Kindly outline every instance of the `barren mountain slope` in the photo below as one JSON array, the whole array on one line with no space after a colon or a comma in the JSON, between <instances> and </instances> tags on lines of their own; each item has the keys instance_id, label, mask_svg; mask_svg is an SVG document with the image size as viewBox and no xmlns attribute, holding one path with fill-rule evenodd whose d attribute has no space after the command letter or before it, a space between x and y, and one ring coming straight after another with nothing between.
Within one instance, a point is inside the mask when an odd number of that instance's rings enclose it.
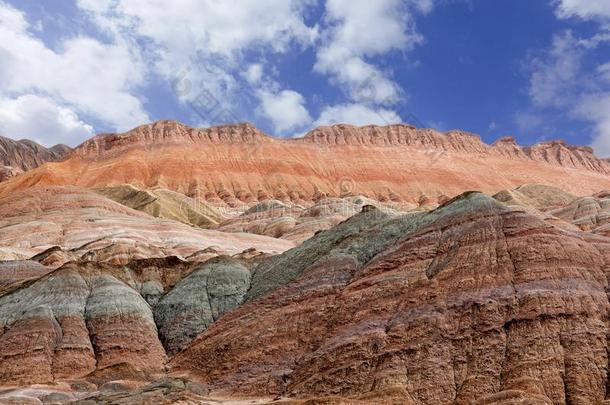
<instances>
[{"instance_id":1,"label":"barren mountain slope","mask_svg":"<svg viewBox=\"0 0 610 405\"><path fill-rule=\"evenodd\" d=\"M525 183L559 185L567 192L580 196L610 188L610 163L595 157L590 148L571 146L561 142L550 142L528 147L520 147L510 139L503 139L492 145L486 145L475 135L458 131L443 133L404 125L355 127L346 125L319 128L299 139L277 139L264 134L247 124L201 129L196 129L171 121L161 121L139 127L127 133L98 135L77 148L68 160L58 163L50 163L0 185L0 195L35 185L76 185L88 187L103 187L129 183L141 188L161 187L210 201L221 201L230 206L273 198L283 201L310 202L326 196L364 195L380 201L413 202L429 199L434 202L470 189L476 189L492 194L504 189L511 189Z\"/></svg>"},{"instance_id":2,"label":"barren mountain slope","mask_svg":"<svg viewBox=\"0 0 610 405\"><path fill-rule=\"evenodd\" d=\"M387 218L373 210L360 214L255 269L247 304L219 320L171 361L175 370L187 371L221 392L370 398L373 403L419 404L514 403L598 403L606 398L608 354L607 319L610 306L607 294L610 253L610 238L557 228L518 208L508 207L482 194L469 193L432 212Z\"/></svg>"}]
</instances>

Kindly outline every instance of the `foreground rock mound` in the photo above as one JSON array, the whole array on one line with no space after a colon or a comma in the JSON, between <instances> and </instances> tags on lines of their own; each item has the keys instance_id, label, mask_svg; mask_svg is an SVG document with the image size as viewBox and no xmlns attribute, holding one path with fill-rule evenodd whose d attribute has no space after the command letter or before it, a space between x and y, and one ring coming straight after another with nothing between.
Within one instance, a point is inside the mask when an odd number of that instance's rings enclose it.
<instances>
[{"instance_id":1,"label":"foreground rock mound","mask_svg":"<svg viewBox=\"0 0 610 405\"><path fill-rule=\"evenodd\" d=\"M0 297L0 322L2 333L0 337L0 380L5 384L11 383L20 385L52 382L58 379L81 378L95 372L119 375L123 372L133 377L139 373L159 373L164 371L166 354L157 337L157 332L151 309L140 295L117 278L95 267L69 265L44 277L27 287Z\"/></svg>"},{"instance_id":2,"label":"foreground rock mound","mask_svg":"<svg viewBox=\"0 0 610 405\"><path fill-rule=\"evenodd\" d=\"M549 142L526 148L506 139L493 145L484 144L479 137L462 131L440 132L403 125L353 127L349 125L337 125L315 129L301 139L283 139L270 137L248 124L230 125L204 129L192 128L173 121L161 121L141 126L123 134L101 134L83 143L63 162L44 166L0 184L0 196L33 185L74 185L92 188L131 184L141 189L160 187L211 202L224 204L228 207L271 199L300 204L319 200L321 196L336 197L363 195L381 202L442 203L446 196L453 196L470 189L477 189L491 194L527 183L562 184L566 191L582 196L610 188L610 163L595 157L591 148L573 146L560 142Z\"/></svg>"},{"instance_id":3,"label":"foreground rock mound","mask_svg":"<svg viewBox=\"0 0 610 405\"><path fill-rule=\"evenodd\" d=\"M608 272L610 268L610 239L598 235L560 229L517 207L508 207L479 193L470 193L448 202L434 211L395 217L368 210L313 238L302 245L256 267L246 305L222 317L170 362L174 370L190 371L201 381L223 392L304 396L325 396L370 398L372 402L410 404L525 403L599 403L605 399L608 380Z\"/></svg>"},{"instance_id":4,"label":"foreground rock mound","mask_svg":"<svg viewBox=\"0 0 610 405\"><path fill-rule=\"evenodd\" d=\"M246 293L250 285L250 271L241 261L225 257L221 257L207 262L194 271L167 294L160 301L156 306L154 312L159 331L160 338L169 354L174 354L183 348L221 316L242 304Z\"/></svg>"}]
</instances>

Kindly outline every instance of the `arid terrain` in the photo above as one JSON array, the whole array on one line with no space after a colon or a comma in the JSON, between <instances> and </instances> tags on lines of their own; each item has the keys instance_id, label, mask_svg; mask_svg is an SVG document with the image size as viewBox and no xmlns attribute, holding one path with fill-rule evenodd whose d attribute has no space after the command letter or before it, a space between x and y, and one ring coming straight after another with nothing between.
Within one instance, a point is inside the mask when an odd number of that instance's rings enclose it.
<instances>
[{"instance_id":1,"label":"arid terrain","mask_svg":"<svg viewBox=\"0 0 610 405\"><path fill-rule=\"evenodd\" d=\"M74 149L35 147L25 141L0 140L0 163L7 167L0 180L0 404L333 404L610 404L609 346L610 288L610 161L597 158L591 148L552 141L521 147L508 137L487 146L478 136L460 131L442 132L405 125L320 127L297 139L274 138L246 123L198 130L173 121L158 121L121 134L99 134Z\"/></svg>"}]
</instances>

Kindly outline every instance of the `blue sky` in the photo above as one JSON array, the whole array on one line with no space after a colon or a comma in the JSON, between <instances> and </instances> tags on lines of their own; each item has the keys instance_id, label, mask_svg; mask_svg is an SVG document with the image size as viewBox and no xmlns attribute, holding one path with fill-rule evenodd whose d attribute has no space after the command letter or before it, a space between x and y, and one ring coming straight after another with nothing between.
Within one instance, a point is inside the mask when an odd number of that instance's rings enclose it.
<instances>
[{"instance_id":1,"label":"blue sky","mask_svg":"<svg viewBox=\"0 0 610 405\"><path fill-rule=\"evenodd\" d=\"M600 156L610 156L610 0L431 0L178 0L171 2L156 0L0 0L0 134L14 138L31 138L48 145L62 142L75 145L95 133L121 131L157 119L175 119L197 127L247 120L272 135L297 136L318 125L342 122L357 124L408 122L441 130L462 129L480 134L487 143L505 135L514 135L522 145L553 139L564 139L571 143L593 145Z\"/></svg>"}]
</instances>

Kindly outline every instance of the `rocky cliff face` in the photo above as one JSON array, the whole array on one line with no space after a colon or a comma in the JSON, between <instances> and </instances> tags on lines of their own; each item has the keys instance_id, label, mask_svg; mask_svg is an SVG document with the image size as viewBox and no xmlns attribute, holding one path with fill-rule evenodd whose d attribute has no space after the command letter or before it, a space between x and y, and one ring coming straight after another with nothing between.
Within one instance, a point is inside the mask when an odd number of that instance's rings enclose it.
<instances>
[{"instance_id":1,"label":"rocky cliff face","mask_svg":"<svg viewBox=\"0 0 610 405\"><path fill-rule=\"evenodd\" d=\"M565 191L582 197L610 187L610 166L607 161L597 159L589 148L569 146L561 142L553 142L522 148L510 138L505 138L492 145L485 144L477 136L460 131L440 132L403 125L354 127L346 125L319 128L299 139L275 139L247 124L197 129L170 121L161 121L142 126L123 134L105 134L93 138L77 148L67 161L43 167L0 185L0 195L36 184L75 185L89 187L101 187L132 184L140 188L164 188L209 202L216 202L231 207L272 199L300 204L308 204L326 196L335 197L361 195L381 201L418 203L425 200L433 204L469 189L477 189L491 194L527 183L554 185L561 184Z\"/></svg>"},{"instance_id":2,"label":"rocky cliff face","mask_svg":"<svg viewBox=\"0 0 610 405\"><path fill-rule=\"evenodd\" d=\"M273 139L263 133L250 124L240 124L202 129L193 128L175 121L164 120L149 124L140 126L126 133L120 134L100 134L85 142L75 149L74 154L81 157L90 158L101 157L136 148L155 148L156 146L206 144L220 144L224 143L243 144L254 144Z\"/></svg>"},{"instance_id":3,"label":"rocky cliff face","mask_svg":"<svg viewBox=\"0 0 610 405\"><path fill-rule=\"evenodd\" d=\"M30 170L35 168L46 162L58 161L64 158L70 153L72 149L65 145L56 145L51 148L47 148L32 141L26 140L17 141L0 136L0 165L7 166L24 171Z\"/></svg>"}]
</instances>

